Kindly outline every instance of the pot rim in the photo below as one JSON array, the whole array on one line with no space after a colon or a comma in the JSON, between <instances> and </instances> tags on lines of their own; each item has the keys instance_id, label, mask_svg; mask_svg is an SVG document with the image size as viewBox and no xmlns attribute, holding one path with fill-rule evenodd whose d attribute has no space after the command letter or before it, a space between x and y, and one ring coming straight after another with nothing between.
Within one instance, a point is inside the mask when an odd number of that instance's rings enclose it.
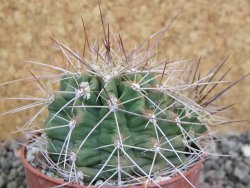
<instances>
[{"instance_id":1,"label":"pot rim","mask_svg":"<svg viewBox=\"0 0 250 188\"><path fill-rule=\"evenodd\" d=\"M44 174L39 170L31 165L26 159L25 155L26 151L26 146L24 145L22 145L20 157L21 157L21 160L25 168L26 169L27 169L36 175L46 180L54 183L60 185L64 184L66 183L60 180L54 179ZM194 162L194 166L193 166L183 173L183 174L186 178L188 175L201 168L204 157L201 156L201 159L195 163ZM162 181L157 184L160 186L162 186L167 184L170 185L179 180L184 177L180 175L178 175L168 180ZM67 186L71 186L73 188L86 188L87 186L85 185L79 185L72 183L68 183ZM121 187L128 187L132 188L132 187L136 188L145 187L144 184L140 184L142 185L124 186ZM147 187L155 188L159 186L155 185L151 185ZM91 188L96 188L96 186L89 186ZM115 188L119 186L108 186Z\"/></svg>"}]
</instances>

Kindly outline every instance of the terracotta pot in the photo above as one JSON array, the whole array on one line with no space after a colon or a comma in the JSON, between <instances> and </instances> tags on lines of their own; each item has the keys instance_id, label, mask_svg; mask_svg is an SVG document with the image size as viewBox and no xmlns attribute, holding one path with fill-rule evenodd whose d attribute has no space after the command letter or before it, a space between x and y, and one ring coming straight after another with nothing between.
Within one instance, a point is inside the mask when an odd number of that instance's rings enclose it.
<instances>
[{"instance_id":1,"label":"terracotta pot","mask_svg":"<svg viewBox=\"0 0 250 188\"><path fill-rule=\"evenodd\" d=\"M48 188L60 185L65 183L62 181L56 180L49 177L42 173L37 169L31 166L28 162L25 157L25 146L23 146L21 150L21 159L25 168L26 177L27 181L28 188ZM164 181L159 183L160 187L165 188L190 188L192 187L183 177L179 175L169 180ZM184 173L185 177L197 188L199 181L199 177L201 170L202 165L202 161L198 161L191 169ZM87 188L87 186L79 186L75 184L68 184L63 186L63 188ZM144 188L145 186L143 185L139 185L137 186L130 186L126 188ZM148 187L153 188L157 188L157 186L155 185L146 186ZM103 188L110 188L113 186L103 186ZM96 187L92 186L90 187L94 188Z\"/></svg>"}]
</instances>

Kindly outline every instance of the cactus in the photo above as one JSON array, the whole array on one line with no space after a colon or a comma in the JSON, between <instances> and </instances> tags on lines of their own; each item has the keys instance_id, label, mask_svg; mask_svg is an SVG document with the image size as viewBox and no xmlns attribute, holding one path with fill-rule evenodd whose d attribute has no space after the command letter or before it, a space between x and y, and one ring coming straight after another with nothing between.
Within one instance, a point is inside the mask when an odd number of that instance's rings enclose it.
<instances>
[{"instance_id":1,"label":"cactus","mask_svg":"<svg viewBox=\"0 0 250 188\"><path fill-rule=\"evenodd\" d=\"M158 60L153 51L169 29L169 25L151 36L128 54L126 52L120 35L111 41L109 31L109 24L106 28L102 18L104 38L102 45L90 42L85 31L89 56L81 56L57 40L53 39L58 46L68 63L67 69L37 62L27 62L33 65L40 66L61 72L54 75L37 76L32 73L31 79L39 89L45 91L45 95L42 99L29 97L26 100L32 99L38 101L5 113L6 114L18 112L36 106L43 106L21 129L26 135L38 132L43 133L28 147L37 148L32 150L32 155L40 152L52 170L59 174L69 182L82 183L93 186L100 178L104 181L102 185L110 181L119 186L146 183L150 182L158 186L156 176L173 176L177 173L181 175L191 184L182 173L193 165L205 151L206 147L211 144L209 126L217 124L225 124L228 120L218 119L217 115L223 108L210 110L209 105L228 89L239 81L233 83L217 94L209 98L214 88L221 83L228 71L215 81L212 81L224 63L226 59L211 71L203 79L197 76L199 60L196 65L193 61L177 60ZM31 127L36 118L40 116L45 109L49 112L43 124L44 128ZM57 88L53 83L59 83ZM28 158L33 160L33 156Z\"/></svg>"},{"instance_id":2,"label":"cactus","mask_svg":"<svg viewBox=\"0 0 250 188\"><path fill-rule=\"evenodd\" d=\"M137 68L136 73L129 71L129 69L122 70L119 75L96 75L101 72L85 71L78 75L65 75L60 82L60 92L54 96L54 100L48 107L50 114L45 123L47 129L46 133L52 144L47 148L50 153L60 153L51 155L54 161L66 160L67 156L60 155L69 151L74 152L77 157L75 163L78 169L85 173L88 182L101 177L107 179L119 168L127 174L121 172L121 178L126 178L128 174L132 175L141 174L139 175L151 174L164 169L172 165L180 165L186 161L185 151L186 145L184 132L191 132L198 135L204 133L206 129L205 125L198 120L198 114L193 112L188 116L184 105L181 104L169 94L165 93L166 88L161 86L156 74ZM169 160L169 164L162 159L161 155L163 155ZM64 125L69 125L59 129L49 129ZM104 69L116 68L112 65L108 66ZM182 123L178 123L178 119L182 119ZM112 177L117 178L118 174ZM187 138L188 143L191 138ZM109 80L105 77L110 76Z\"/></svg>"}]
</instances>

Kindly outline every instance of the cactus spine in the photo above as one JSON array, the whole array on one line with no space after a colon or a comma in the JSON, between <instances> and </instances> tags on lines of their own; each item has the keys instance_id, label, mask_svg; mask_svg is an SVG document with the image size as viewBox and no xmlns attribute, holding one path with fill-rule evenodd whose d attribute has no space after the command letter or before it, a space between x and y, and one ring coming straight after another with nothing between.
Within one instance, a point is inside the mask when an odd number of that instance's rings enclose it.
<instances>
[{"instance_id":1,"label":"cactus spine","mask_svg":"<svg viewBox=\"0 0 250 188\"><path fill-rule=\"evenodd\" d=\"M202 79L197 79L196 75L198 66L186 68L187 63L195 65L193 62L181 60L158 61L153 53L156 46L168 30L169 26L154 34L129 53L126 53L120 35L111 42L109 34L109 26L105 29L103 24L104 32L104 40L101 46L86 40L90 56L83 57L55 39L53 39L66 59L69 65L67 69L36 62L29 63L55 70L61 73L43 77L32 75L39 89L46 90L46 97L39 102L7 113L13 113L34 106L43 105L42 109L35 114L22 130L26 133L43 132L41 136L37 138L38 142L31 147L37 147L52 169L70 182L81 183L92 186L98 179L103 179L103 185L109 181L118 186L145 183L152 183L158 186L156 176L171 176L177 173L181 174L198 160L209 143L208 125L212 125L217 122L214 116L216 109L212 113L208 110L209 104L215 100L213 97L204 102L207 97L208 93L203 93L210 84L220 84L221 80L212 83L214 76L223 64L223 62L212 72ZM44 109L48 109L48 115L44 124L45 128L33 131L32 124ZM53 83L59 83L59 88L51 90ZM225 123L221 119L219 123Z\"/></svg>"}]
</instances>

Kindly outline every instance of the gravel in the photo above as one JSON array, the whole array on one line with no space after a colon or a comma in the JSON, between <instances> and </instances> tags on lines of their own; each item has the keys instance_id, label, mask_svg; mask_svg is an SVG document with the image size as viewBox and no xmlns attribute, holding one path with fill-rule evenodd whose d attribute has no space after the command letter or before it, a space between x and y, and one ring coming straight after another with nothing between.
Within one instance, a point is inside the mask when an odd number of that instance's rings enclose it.
<instances>
[{"instance_id":1,"label":"gravel","mask_svg":"<svg viewBox=\"0 0 250 188\"><path fill-rule=\"evenodd\" d=\"M231 155L229 156L224 156L214 157L207 159L204 165L203 173L200 178L201 183L200 188L250 188L250 158L249 154L250 132L245 134L227 136L223 139L216 142L216 153L220 155ZM19 146L17 142L12 140L1 144L0 153L0 188L23 188L27 187L24 173L24 169L21 162L19 158Z\"/></svg>"},{"instance_id":2,"label":"gravel","mask_svg":"<svg viewBox=\"0 0 250 188\"><path fill-rule=\"evenodd\" d=\"M25 188L27 187L24 173L24 169L20 160L19 155L19 146L18 141L15 141L11 140L13 141L8 141L4 143L0 143L0 188Z\"/></svg>"},{"instance_id":3,"label":"gravel","mask_svg":"<svg viewBox=\"0 0 250 188\"><path fill-rule=\"evenodd\" d=\"M249 146L250 140L250 133L245 133L238 135L232 135L228 136L221 140L216 141L216 153L222 155L231 155L229 156L219 156L215 158L214 157L207 160L204 165L204 169L201 178L202 183L201 187L208 188L208 187L221 188L250 188L250 158L249 154L250 150Z\"/></svg>"}]
</instances>

